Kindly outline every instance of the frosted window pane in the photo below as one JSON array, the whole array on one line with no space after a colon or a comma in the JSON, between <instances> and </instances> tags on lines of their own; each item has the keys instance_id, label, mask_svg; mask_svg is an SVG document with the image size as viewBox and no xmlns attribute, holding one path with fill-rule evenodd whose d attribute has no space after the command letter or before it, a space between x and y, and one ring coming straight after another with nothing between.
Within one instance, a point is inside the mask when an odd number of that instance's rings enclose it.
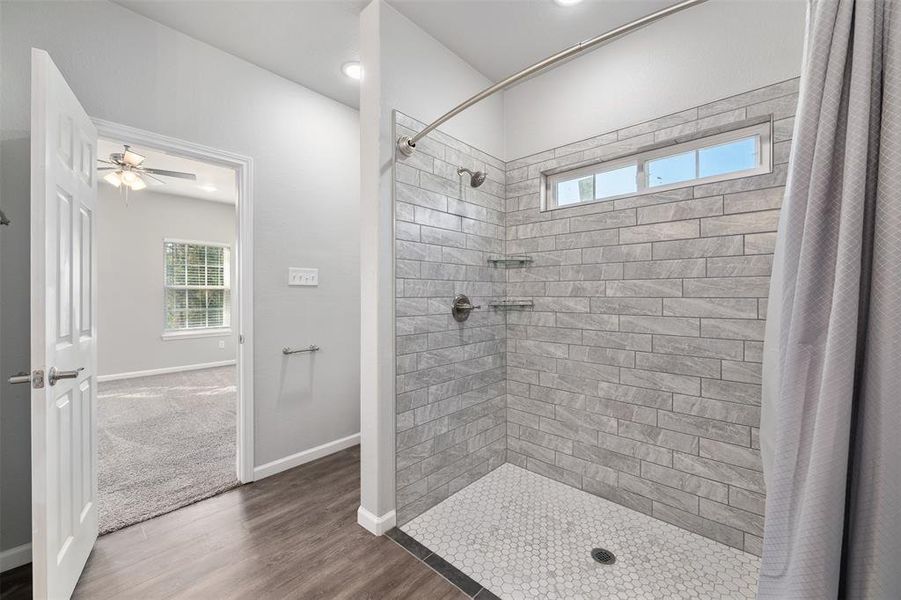
<instances>
[{"instance_id":1,"label":"frosted window pane","mask_svg":"<svg viewBox=\"0 0 901 600\"><path fill-rule=\"evenodd\" d=\"M696 178L695 151L673 155L650 161L647 163L649 187L657 187L689 180Z\"/></svg>"},{"instance_id":2,"label":"frosted window pane","mask_svg":"<svg viewBox=\"0 0 901 600\"><path fill-rule=\"evenodd\" d=\"M597 174L595 180L595 199L599 199L637 192L637 165L629 165L609 171Z\"/></svg>"},{"instance_id":3,"label":"frosted window pane","mask_svg":"<svg viewBox=\"0 0 901 600\"><path fill-rule=\"evenodd\" d=\"M742 139L712 147L699 150L699 177L705 177L747 170L757 167L759 162L757 150L757 136Z\"/></svg>"},{"instance_id":4,"label":"frosted window pane","mask_svg":"<svg viewBox=\"0 0 901 600\"><path fill-rule=\"evenodd\" d=\"M592 200L594 197L594 192L593 188L594 182L594 177L588 176L558 183L556 193L557 206L564 206Z\"/></svg>"}]
</instances>

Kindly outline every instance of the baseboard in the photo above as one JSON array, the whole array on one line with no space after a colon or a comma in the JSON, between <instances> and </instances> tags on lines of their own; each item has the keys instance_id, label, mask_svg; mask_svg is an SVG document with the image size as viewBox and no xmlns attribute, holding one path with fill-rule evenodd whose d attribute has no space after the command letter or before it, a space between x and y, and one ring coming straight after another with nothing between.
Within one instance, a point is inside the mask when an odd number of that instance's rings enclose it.
<instances>
[{"instance_id":1,"label":"baseboard","mask_svg":"<svg viewBox=\"0 0 901 600\"><path fill-rule=\"evenodd\" d=\"M29 563L32 561L32 546L30 542L16 547L11 548L7 550L0 551L0 573Z\"/></svg>"},{"instance_id":2,"label":"baseboard","mask_svg":"<svg viewBox=\"0 0 901 600\"><path fill-rule=\"evenodd\" d=\"M352 435L276 460L254 468L254 479L258 480L315 460L356 445L360 444L360 433Z\"/></svg>"},{"instance_id":3,"label":"baseboard","mask_svg":"<svg viewBox=\"0 0 901 600\"><path fill-rule=\"evenodd\" d=\"M378 536L382 535L394 527L396 523L396 511L393 510L379 517L371 513L362 506L359 506L357 514L358 520L358 524L371 533Z\"/></svg>"},{"instance_id":4,"label":"baseboard","mask_svg":"<svg viewBox=\"0 0 901 600\"><path fill-rule=\"evenodd\" d=\"M97 382L105 382L157 375L198 370L227 366L231 366L236 364L236 359L222 361L196 364L139 371L116 373L118 374L101 375L97 377Z\"/></svg>"}]
</instances>

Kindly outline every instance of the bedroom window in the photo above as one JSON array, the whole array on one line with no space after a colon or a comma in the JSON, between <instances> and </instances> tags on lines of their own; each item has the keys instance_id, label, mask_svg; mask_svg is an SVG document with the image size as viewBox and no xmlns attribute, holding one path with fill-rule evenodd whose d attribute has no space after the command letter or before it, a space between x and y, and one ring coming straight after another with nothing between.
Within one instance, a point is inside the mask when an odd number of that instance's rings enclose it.
<instances>
[{"instance_id":1,"label":"bedroom window","mask_svg":"<svg viewBox=\"0 0 901 600\"><path fill-rule=\"evenodd\" d=\"M165 333L220 329L230 326L229 301L230 287L229 246L223 244L174 240L164 240L165 264Z\"/></svg>"},{"instance_id":2,"label":"bedroom window","mask_svg":"<svg viewBox=\"0 0 901 600\"><path fill-rule=\"evenodd\" d=\"M566 170L546 173L542 209L549 210L696 185L771 172L771 124L766 122L730 131L699 137L690 141L663 145L628 156Z\"/></svg>"}]
</instances>

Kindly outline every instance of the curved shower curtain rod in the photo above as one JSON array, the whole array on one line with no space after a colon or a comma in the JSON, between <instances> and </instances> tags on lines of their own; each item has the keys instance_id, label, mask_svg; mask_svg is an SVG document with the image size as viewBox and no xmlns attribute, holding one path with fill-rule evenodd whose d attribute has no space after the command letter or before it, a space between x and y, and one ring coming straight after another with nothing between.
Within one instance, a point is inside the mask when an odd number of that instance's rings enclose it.
<instances>
[{"instance_id":1,"label":"curved shower curtain rod","mask_svg":"<svg viewBox=\"0 0 901 600\"><path fill-rule=\"evenodd\" d=\"M413 154L417 142L445 122L471 106L527 77L539 72L550 66L586 51L604 42L633 31L668 16L706 1L707 0L683 0L683 1L618 27L559 52L514 74L491 86L460 104L437 119L412 137L406 136L399 137L396 143L399 150L402 154L409 156Z\"/></svg>"}]
</instances>

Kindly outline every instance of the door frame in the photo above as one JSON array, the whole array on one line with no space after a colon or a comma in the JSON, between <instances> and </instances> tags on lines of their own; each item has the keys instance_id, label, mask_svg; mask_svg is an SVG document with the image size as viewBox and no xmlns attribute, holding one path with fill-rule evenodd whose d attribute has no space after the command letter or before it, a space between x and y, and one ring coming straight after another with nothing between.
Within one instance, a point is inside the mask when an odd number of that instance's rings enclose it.
<instances>
[{"instance_id":1,"label":"door frame","mask_svg":"<svg viewBox=\"0 0 901 600\"><path fill-rule=\"evenodd\" d=\"M238 197L236 213L235 251L237 280L237 326L238 340L236 357L238 374L237 441L237 478L242 483L248 483L254 480L254 414L253 389L253 160L249 157L101 119L92 118L100 138L110 138L140 147L145 147L231 168L236 171Z\"/></svg>"}]
</instances>

